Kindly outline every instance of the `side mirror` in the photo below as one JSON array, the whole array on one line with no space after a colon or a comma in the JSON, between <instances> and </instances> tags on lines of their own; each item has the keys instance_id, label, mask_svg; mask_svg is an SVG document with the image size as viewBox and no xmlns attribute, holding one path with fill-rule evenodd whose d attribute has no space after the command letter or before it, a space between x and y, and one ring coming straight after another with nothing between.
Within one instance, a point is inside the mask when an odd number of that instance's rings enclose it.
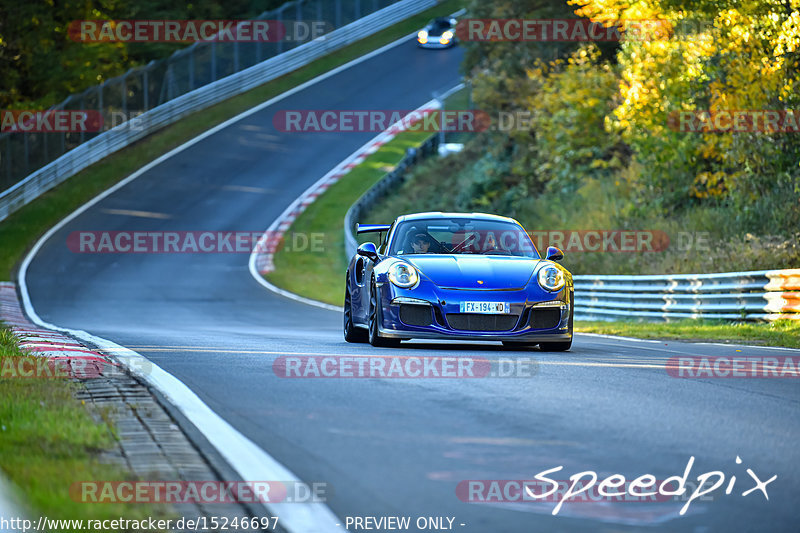
<instances>
[{"instance_id":1,"label":"side mirror","mask_svg":"<svg viewBox=\"0 0 800 533\"><path fill-rule=\"evenodd\" d=\"M373 261L377 260L378 256L375 244L371 242L367 242L360 245L357 249L357 255L363 256Z\"/></svg>"},{"instance_id":2,"label":"side mirror","mask_svg":"<svg viewBox=\"0 0 800 533\"><path fill-rule=\"evenodd\" d=\"M562 259L564 255L562 251L558 248L553 246L549 246L546 251L546 260L558 261Z\"/></svg>"}]
</instances>

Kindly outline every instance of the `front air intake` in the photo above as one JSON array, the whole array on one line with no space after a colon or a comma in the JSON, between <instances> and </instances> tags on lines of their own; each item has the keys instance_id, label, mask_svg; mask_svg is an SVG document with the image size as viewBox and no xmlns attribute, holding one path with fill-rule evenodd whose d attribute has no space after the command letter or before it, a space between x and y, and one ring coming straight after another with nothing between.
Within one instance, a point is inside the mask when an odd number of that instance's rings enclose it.
<instances>
[{"instance_id":1,"label":"front air intake","mask_svg":"<svg viewBox=\"0 0 800 533\"><path fill-rule=\"evenodd\" d=\"M500 331L508 331L514 328L518 321L519 315L459 313L447 313L447 321L452 329L467 331L495 332Z\"/></svg>"}]
</instances>

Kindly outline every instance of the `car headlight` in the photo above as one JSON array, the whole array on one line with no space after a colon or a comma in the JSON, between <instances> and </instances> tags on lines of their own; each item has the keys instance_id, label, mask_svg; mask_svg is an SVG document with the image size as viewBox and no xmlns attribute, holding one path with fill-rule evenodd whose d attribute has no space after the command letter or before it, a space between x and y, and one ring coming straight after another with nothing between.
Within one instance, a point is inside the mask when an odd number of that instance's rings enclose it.
<instances>
[{"instance_id":1,"label":"car headlight","mask_svg":"<svg viewBox=\"0 0 800 533\"><path fill-rule=\"evenodd\" d=\"M565 284L565 280L563 272L559 269L553 266L546 266L538 271L538 281L541 287L551 292L555 292L561 289Z\"/></svg>"},{"instance_id":2,"label":"car headlight","mask_svg":"<svg viewBox=\"0 0 800 533\"><path fill-rule=\"evenodd\" d=\"M442 38L448 40L452 38L454 34L452 33L454 32L447 30L449 31L445 31L442 35Z\"/></svg>"},{"instance_id":3,"label":"car headlight","mask_svg":"<svg viewBox=\"0 0 800 533\"><path fill-rule=\"evenodd\" d=\"M402 262L396 262L388 269L388 279L395 285L402 288L410 288L416 285L420 279L416 269L408 263Z\"/></svg>"},{"instance_id":4,"label":"car headlight","mask_svg":"<svg viewBox=\"0 0 800 533\"><path fill-rule=\"evenodd\" d=\"M428 36L428 35L427 31L423 30L422 30L418 32L418 38L421 40L426 40Z\"/></svg>"}]
</instances>

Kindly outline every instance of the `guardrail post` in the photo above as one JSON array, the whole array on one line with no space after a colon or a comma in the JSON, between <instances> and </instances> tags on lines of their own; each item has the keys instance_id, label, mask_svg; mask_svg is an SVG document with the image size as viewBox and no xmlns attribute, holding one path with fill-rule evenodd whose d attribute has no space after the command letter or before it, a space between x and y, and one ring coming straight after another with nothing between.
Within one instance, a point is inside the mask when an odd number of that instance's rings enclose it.
<instances>
[{"instance_id":1,"label":"guardrail post","mask_svg":"<svg viewBox=\"0 0 800 533\"><path fill-rule=\"evenodd\" d=\"M103 113L103 92L107 82L105 82L98 88L98 111L103 119L103 126L102 128L105 132L105 116ZM83 141L83 135L82 138Z\"/></svg>"},{"instance_id":2,"label":"guardrail post","mask_svg":"<svg viewBox=\"0 0 800 533\"><path fill-rule=\"evenodd\" d=\"M149 70L148 72L149 64L147 69L142 70L142 76L143 98L143 113L149 109Z\"/></svg>"},{"instance_id":3,"label":"guardrail post","mask_svg":"<svg viewBox=\"0 0 800 533\"><path fill-rule=\"evenodd\" d=\"M216 41L212 41L210 45L211 47L211 81L213 82L217 80L217 72L216 49Z\"/></svg>"},{"instance_id":4,"label":"guardrail post","mask_svg":"<svg viewBox=\"0 0 800 533\"><path fill-rule=\"evenodd\" d=\"M283 23L283 18L284 20L283 13L284 9L286 8L288 4L284 4L277 9L277 15L276 19L279 26ZM277 53L280 54L283 50L284 40L280 38L277 42Z\"/></svg>"},{"instance_id":5,"label":"guardrail post","mask_svg":"<svg viewBox=\"0 0 800 533\"><path fill-rule=\"evenodd\" d=\"M121 96L121 101L122 111L124 116L124 120L127 121L128 117L127 102L127 84L128 72L122 78L120 85L121 91L122 91Z\"/></svg>"},{"instance_id":6,"label":"guardrail post","mask_svg":"<svg viewBox=\"0 0 800 533\"><path fill-rule=\"evenodd\" d=\"M189 61L188 69L188 91L194 90L195 86L195 52L196 48L193 48L188 55L188 63Z\"/></svg>"},{"instance_id":7,"label":"guardrail post","mask_svg":"<svg viewBox=\"0 0 800 533\"><path fill-rule=\"evenodd\" d=\"M5 144L6 146L5 153L6 173L9 184L12 182L11 166L12 158L10 138L10 135L5 135Z\"/></svg>"},{"instance_id":8,"label":"guardrail post","mask_svg":"<svg viewBox=\"0 0 800 533\"><path fill-rule=\"evenodd\" d=\"M29 149L28 132L23 132L24 153L25 173L27 173L30 167L29 158Z\"/></svg>"}]
</instances>

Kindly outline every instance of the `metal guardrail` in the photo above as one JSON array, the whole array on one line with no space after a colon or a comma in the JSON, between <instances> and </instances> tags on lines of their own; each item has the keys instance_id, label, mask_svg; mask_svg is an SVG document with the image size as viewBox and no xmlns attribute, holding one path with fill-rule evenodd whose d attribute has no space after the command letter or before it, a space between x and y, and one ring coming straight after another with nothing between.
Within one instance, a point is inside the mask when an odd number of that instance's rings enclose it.
<instances>
[{"instance_id":1,"label":"metal guardrail","mask_svg":"<svg viewBox=\"0 0 800 533\"><path fill-rule=\"evenodd\" d=\"M348 261L356 251L358 244L353 232L356 223L364 212L371 208L373 204L397 187L403 182L407 170L429 155L437 152L440 140L440 135L435 133L424 141L415 149L409 149L404 157L392 171L388 173L362 195L348 210L345 216L344 225L345 255Z\"/></svg>"},{"instance_id":2,"label":"metal guardrail","mask_svg":"<svg viewBox=\"0 0 800 533\"><path fill-rule=\"evenodd\" d=\"M800 269L773 270L707 274L628 276L615 275L601 276L574 275L576 320L613 320L631 318L662 320L689 318L756 320L800 319Z\"/></svg>"},{"instance_id":3,"label":"metal guardrail","mask_svg":"<svg viewBox=\"0 0 800 533\"><path fill-rule=\"evenodd\" d=\"M0 194L0 221L21 207L90 165L167 125L173 123L191 113L201 110L301 67L320 57L382 30L410 16L436 5L437 0L400 0L388 6L362 17L316 39L274 56L235 73L179 95L168 101L146 111L132 120L127 121L84 142L29 175ZM378 2L361 2L363 13L369 5L378 6Z\"/></svg>"},{"instance_id":4,"label":"metal guardrail","mask_svg":"<svg viewBox=\"0 0 800 533\"><path fill-rule=\"evenodd\" d=\"M103 120L101 131L109 130L130 118L205 85L245 69L388 6L398 0L295 0L263 13L251 20L268 20L272 28L282 26L286 32L285 38L255 42L229 42L213 39L198 42L176 51L167 58L152 61L145 65L132 68L125 73L88 88L81 93L71 95L49 110L97 111ZM26 176L100 133L96 131L68 132L23 132L0 133L0 191L9 188Z\"/></svg>"}]
</instances>

